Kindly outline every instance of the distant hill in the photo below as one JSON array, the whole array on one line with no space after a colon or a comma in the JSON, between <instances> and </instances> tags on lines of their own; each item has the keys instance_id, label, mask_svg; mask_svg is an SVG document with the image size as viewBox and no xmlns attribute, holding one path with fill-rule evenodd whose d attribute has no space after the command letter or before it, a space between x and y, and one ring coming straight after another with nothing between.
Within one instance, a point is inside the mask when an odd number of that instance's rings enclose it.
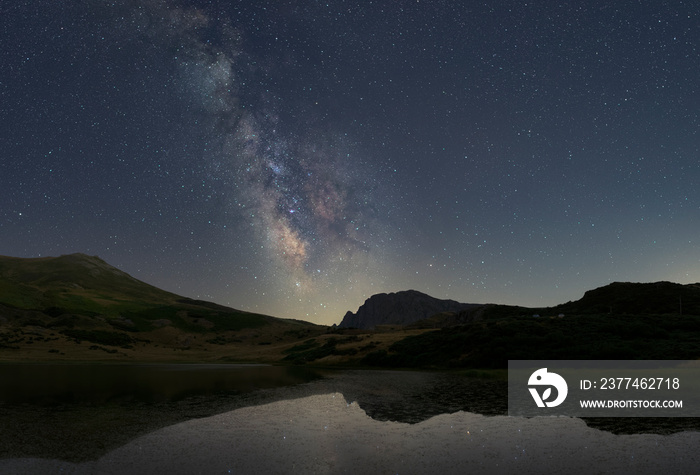
<instances>
[{"instance_id":1,"label":"distant hill","mask_svg":"<svg viewBox=\"0 0 700 475\"><path fill-rule=\"evenodd\" d=\"M453 300L442 300L414 290L410 290L393 293L383 293L374 295L367 299L356 313L348 311L339 326L343 328L353 327L363 329L370 329L380 325L408 325L444 312L453 312L458 314L474 310L482 305L461 303Z\"/></svg>"},{"instance_id":2,"label":"distant hill","mask_svg":"<svg viewBox=\"0 0 700 475\"><path fill-rule=\"evenodd\" d=\"M700 283L683 285L676 283L662 281L653 283L643 283L615 282L602 287L587 291L580 300L556 306L554 309L564 314L621 314L642 315L657 314L677 314L700 315Z\"/></svg>"}]
</instances>

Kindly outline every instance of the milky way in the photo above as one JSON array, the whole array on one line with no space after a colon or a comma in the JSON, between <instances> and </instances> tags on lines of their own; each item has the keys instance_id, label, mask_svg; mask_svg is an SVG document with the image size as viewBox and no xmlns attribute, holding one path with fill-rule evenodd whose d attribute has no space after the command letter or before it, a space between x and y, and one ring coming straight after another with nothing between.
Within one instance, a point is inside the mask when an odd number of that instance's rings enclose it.
<instances>
[{"instance_id":1,"label":"milky way","mask_svg":"<svg viewBox=\"0 0 700 475\"><path fill-rule=\"evenodd\" d=\"M252 311L331 324L375 293L412 289L465 302L493 302L540 306L581 298L583 291L615 281L700 281L700 258L697 183L700 176L698 78L700 74L699 6L679 1L535 5L521 2L311 1L253 1L133 0L84 2L19 1L0 7L0 203L0 254L27 257L82 252L97 255L138 278L171 291Z\"/></svg>"},{"instance_id":2,"label":"milky way","mask_svg":"<svg viewBox=\"0 0 700 475\"><path fill-rule=\"evenodd\" d=\"M281 116L284 102L271 91L247 87L262 77L284 75L284 65L274 64L245 50L246 34L224 21L212 20L202 9L176 7L170 2L143 3L135 12L147 17L143 28L143 17L131 35L151 37L163 49L174 51L174 85L199 112L206 143L200 164L212 189L221 195L217 211L235 217L236 226L250 253L264 261L255 263L259 273L271 274L263 287L273 286L271 291L258 291L268 300L294 301L295 305L308 308L304 318L326 307L327 293L342 290L344 296L371 272L374 276L378 271L369 264L380 254L376 243L386 232L387 198L392 184L387 180L382 191L370 166L362 161L348 134L322 123L289 126Z\"/></svg>"}]
</instances>

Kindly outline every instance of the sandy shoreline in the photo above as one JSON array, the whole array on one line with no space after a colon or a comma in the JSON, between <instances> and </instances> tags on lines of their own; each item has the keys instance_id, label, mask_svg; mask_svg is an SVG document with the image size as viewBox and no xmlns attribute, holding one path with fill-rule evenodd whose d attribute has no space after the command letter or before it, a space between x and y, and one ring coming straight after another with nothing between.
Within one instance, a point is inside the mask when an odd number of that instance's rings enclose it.
<instances>
[{"instance_id":1,"label":"sandy shoreline","mask_svg":"<svg viewBox=\"0 0 700 475\"><path fill-rule=\"evenodd\" d=\"M355 403L347 403L342 394L332 393L270 403L176 424L138 438L94 461L77 464L38 459L0 459L0 472L21 474L46 473L82 474L277 473L461 473L473 470L483 473L624 473L658 473L664 471L689 473L697 469L700 459L696 449L700 444L700 432L686 432L669 435L615 435L587 427L582 420L570 418L540 418L526 419L503 416L488 417L464 412L440 415L417 424L374 421Z\"/></svg>"}]
</instances>

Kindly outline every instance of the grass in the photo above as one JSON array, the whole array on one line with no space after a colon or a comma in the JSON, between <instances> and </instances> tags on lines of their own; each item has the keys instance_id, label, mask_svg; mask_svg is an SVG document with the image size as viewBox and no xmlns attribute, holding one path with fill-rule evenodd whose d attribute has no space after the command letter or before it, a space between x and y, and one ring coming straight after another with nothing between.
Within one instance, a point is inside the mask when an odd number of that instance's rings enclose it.
<instances>
[{"instance_id":1,"label":"grass","mask_svg":"<svg viewBox=\"0 0 700 475\"><path fill-rule=\"evenodd\" d=\"M293 322L273 320L263 326L214 332L197 326L196 331L186 331L173 325L144 331L122 331L105 323L101 326L88 327L86 317L75 317L73 328L66 326L52 328L40 325L11 328L0 326L0 360L79 360L179 362L248 362L375 367L457 369L475 377L498 377L499 371L506 368L508 359L695 359L700 357L700 317L659 315L628 316L586 315L561 318L514 317L480 322L439 330L402 330L348 334L333 333L328 328ZM104 351L88 350L95 345ZM117 353L106 351L119 348Z\"/></svg>"},{"instance_id":2,"label":"grass","mask_svg":"<svg viewBox=\"0 0 700 475\"><path fill-rule=\"evenodd\" d=\"M338 345L360 342L362 338L355 336L348 336L350 337L340 338L333 337L327 338L323 345L313 339L308 340L285 351L285 353L289 353L283 360L297 364L313 362L329 356L355 356L358 352L358 348L352 347L338 348Z\"/></svg>"},{"instance_id":3,"label":"grass","mask_svg":"<svg viewBox=\"0 0 700 475\"><path fill-rule=\"evenodd\" d=\"M84 340L93 343L111 346L116 346L124 348L133 348L134 341L131 337L124 333L98 330L89 330L70 329L60 332L63 334L74 339L78 344Z\"/></svg>"}]
</instances>

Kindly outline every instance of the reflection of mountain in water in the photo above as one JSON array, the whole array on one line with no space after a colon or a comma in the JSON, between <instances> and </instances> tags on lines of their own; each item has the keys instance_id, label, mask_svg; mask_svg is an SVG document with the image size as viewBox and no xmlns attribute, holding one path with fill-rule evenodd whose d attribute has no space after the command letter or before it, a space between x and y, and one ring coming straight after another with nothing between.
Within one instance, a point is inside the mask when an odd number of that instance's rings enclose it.
<instances>
[{"instance_id":1,"label":"reflection of mountain in water","mask_svg":"<svg viewBox=\"0 0 700 475\"><path fill-rule=\"evenodd\" d=\"M468 377L453 373L436 372L346 371L336 380L334 388L343 394L348 403L355 401L373 419L381 421L392 421L414 424L440 414L447 414L463 411L489 416L507 414L507 381ZM589 427L617 434L656 434L665 435L679 432L700 430L700 418L582 418Z\"/></svg>"},{"instance_id":2,"label":"reflection of mountain in water","mask_svg":"<svg viewBox=\"0 0 700 475\"><path fill-rule=\"evenodd\" d=\"M470 412L486 415L501 415L507 413L507 382L500 380L467 377L456 374L433 372L361 371L348 371L342 373L342 377L336 380L335 389L343 394L348 403L355 401L371 417L376 420L409 423L417 423L437 415L454 413L459 411Z\"/></svg>"}]
</instances>

